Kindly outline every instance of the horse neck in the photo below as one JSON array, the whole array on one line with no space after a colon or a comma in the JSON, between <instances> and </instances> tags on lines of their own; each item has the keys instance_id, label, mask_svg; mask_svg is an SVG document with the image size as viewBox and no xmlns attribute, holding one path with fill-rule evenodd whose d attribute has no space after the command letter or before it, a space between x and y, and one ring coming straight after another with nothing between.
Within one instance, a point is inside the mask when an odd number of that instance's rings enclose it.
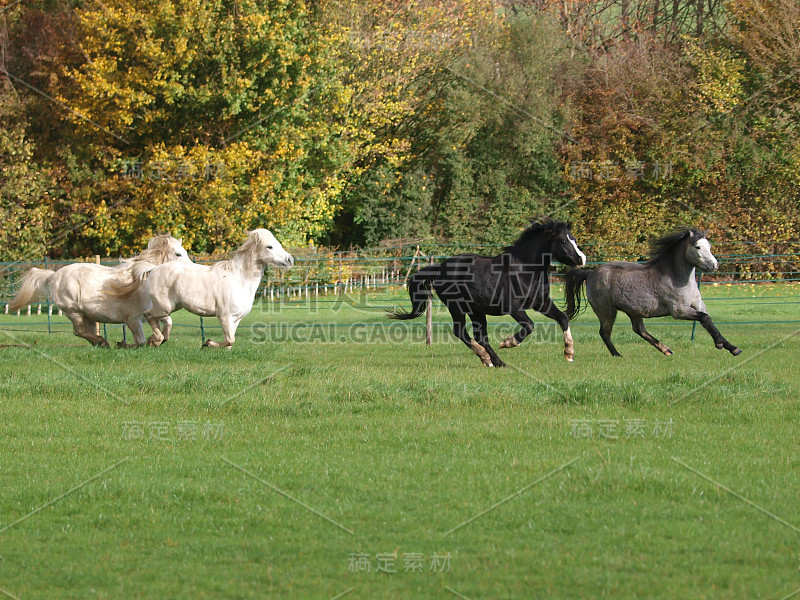
<instances>
[{"instance_id":1,"label":"horse neck","mask_svg":"<svg viewBox=\"0 0 800 600\"><path fill-rule=\"evenodd\" d=\"M689 282L690 279L694 279L695 271L695 266L687 262L685 256L685 246L681 246L679 250L673 256L670 265L671 274L675 283L682 286Z\"/></svg>"},{"instance_id":2,"label":"horse neck","mask_svg":"<svg viewBox=\"0 0 800 600\"><path fill-rule=\"evenodd\" d=\"M243 277L243 279L260 281L264 271L265 265L262 263L258 263L252 253L236 253L230 260L231 267Z\"/></svg>"},{"instance_id":3,"label":"horse neck","mask_svg":"<svg viewBox=\"0 0 800 600\"><path fill-rule=\"evenodd\" d=\"M546 240L540 238L529 242L518 248L512 248L510 252L511 256L522 263L546 270L549 269L552 258L551 253L547 251L548 249Z\"/></svg>"}]
</instances>

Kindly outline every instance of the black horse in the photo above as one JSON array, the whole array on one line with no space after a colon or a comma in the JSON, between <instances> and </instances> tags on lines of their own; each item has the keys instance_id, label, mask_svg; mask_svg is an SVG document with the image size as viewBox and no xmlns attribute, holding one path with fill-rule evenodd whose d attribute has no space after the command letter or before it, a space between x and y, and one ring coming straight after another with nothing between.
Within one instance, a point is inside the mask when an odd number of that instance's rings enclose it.
<instances>
[{"instance_id":1,"label":"black horse","mask_svg":"<svg viewBox=\"0 0 800 600\"><path fill-rule=\"evenodd\" d=\"M464 254L451 257L439 264L423 267L407 282L413 311L388 310L390 318L406 320L416 318L423 313L432 288L450 311L454 322L453 333L478 355L485 366L506 366L488 343L486 315L510 315L521 325L521 330L503 341L500 348L517 347L533 329L533 323L525 311L531 308L558 322L564 333L565 359L573 361L574 348L568 318L555 305L550 296L549 269L552 258L570 266L584 266L587 258L579 249L567 223L542 218L533 222L521 235L514 245L507 247L498 256L488 257L472 254ZM466 315L471 319L475 341L466 332Z\"/></svg>"}]
</instances>

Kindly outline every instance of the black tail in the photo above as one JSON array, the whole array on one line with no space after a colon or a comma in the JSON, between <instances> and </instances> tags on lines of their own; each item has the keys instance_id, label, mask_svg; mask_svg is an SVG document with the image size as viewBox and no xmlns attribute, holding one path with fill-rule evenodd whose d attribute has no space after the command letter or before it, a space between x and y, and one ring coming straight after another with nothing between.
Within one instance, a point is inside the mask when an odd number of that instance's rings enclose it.
<instances>
[{"instance_id":1,"label":"black tail","mask_svg":"<svg viewBox=\"0 0 800 600\"><path fill-rule=\"evenodd\" d=\"M412 311L408 312L402 309L387 309L386 312L388 317L392 319L403 320L407 320L417 318L425 312L426 307L426 303L431 294L432 281L440 269L439 265L431 265L417 271L408 281L408 288L409 294L412 304Z\"/></svg>"},{"instance_id":2,"label":"black tail","mask_svg":"<svg viewBox=\"0 0 800 600\"><path fill-rule=\"evenodd\" d=\"M573 269L565 274L565 290L566 308L565 312L570 322L582 312L581 305L583 289L587 280L593 271L585 269Z\"/></svg>"}]
</instances>

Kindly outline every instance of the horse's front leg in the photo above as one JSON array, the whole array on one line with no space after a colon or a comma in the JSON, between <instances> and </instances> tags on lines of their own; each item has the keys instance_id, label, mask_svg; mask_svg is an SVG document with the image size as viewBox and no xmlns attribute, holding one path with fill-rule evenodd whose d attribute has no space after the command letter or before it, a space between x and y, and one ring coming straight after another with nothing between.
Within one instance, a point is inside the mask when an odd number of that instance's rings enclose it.
<instances>
[{"instance_id":1,"label":"horse's front leg","mask_svg":"<svg viewBox=\"0 0 800 600\"><path fill-rule=\"evenodd\" d=\"M219 318L224 338L224 342L220 344L209 339L204 342L203 347L222 348L231 349L235 341L235 333L241 318L235 318L232 316L219 317Z\"/></svg>"},{"instance_id":2,"label":"horse's front leg","mask_svg":"<svg viewBox=\"0 0 800 600\"><path fill-rule=\"evenodd\" d=\"M128 344L124 342L118 342L116 346L118 348L133 348L143 346L146 341L144 333L142 318L141 317L137 317L126 320L125 324L130 330L134 338L134 344Z\"/></svg>"},{"instance_id":3,"label":"horse's front leg","mask_svg":"<svg viewBox=\"0 0 800 600\"><path fill-rule=\"evenodd\" d=\"M707 313L699 311L691 307L687 307L674 312L672 316L678 319L698 321L710 334L717 349L726 349L734 356L740 355L742 351L724 338L716 327Z\"/></svg>"},{"instance_id":4,"label":"horse's front leg","mask_svg":"<svg viewBox=\"0 0 800 600\"><path fill-rule=\"evenodd\" d=\"M160 320L163 325L161 329L162 334L163 338L162 344L168 341L170 336L171 331L173 326L173 321L169 315L160 319Z\"/></svg>"},{"instance_id":5,"label":"horse's front leg","mask_svg":"<svg viewBox=\"0 0 800 600\"><path fill-rule=\"evenodd\" d=\"M571 363L574 359L574 343L570 327L569 320L565 313L559 310L550 298L548 308L538 311L545 316L556 321L562 327L564 343L564 358Z\"/></svg>"},{"instance_id":6,"label":"horse's front leg","mask_svg":"<svg viewBox=\"0 0 800 600\"><path fill-rule=\"evenodd\" d=\"M151 314L145 313L145 317L152 329L152 334L146 343L150 346L156 347L162 344L164 340L164 336L161 331L159 323L160 318Z\"/></svg>"},{"instance_id":7,"label":"horse's front leg","mask_svg":"<svg viewBox=\"0 0 800 600\"><path fill-rule=\"evenodd\" d=\"M511 348L519 346L524 339L533 332L534 326L533 322L524 310L517 310L510 313L511 316L518 322L521 327L520 331L514 334L509 336L501 343L500 348Z\"/></svg>"}]
</instances>

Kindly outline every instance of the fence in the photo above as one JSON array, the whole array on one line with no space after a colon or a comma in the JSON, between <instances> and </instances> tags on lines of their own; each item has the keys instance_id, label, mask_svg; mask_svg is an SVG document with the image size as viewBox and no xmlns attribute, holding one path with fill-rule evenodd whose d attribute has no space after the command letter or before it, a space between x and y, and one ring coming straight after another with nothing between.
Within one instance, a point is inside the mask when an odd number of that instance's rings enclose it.
<instances>
[{"instance_id":1,"label":"fence","mask_svg":"<svg viewBox=\"0 0 800 600\"><path fill-rule=\"evenodd\" d=\"M417 244L333 252L314 248L295 249L295 266L289 270L268 267L256 294L257 299L267 303L280 303L313 298L317 303L336 302L338 296L403 289L407 277L420 266L460 253L498 254L502 247L489 245L443 244L421 242ZM715 274L702 273L702 283L732 284L800 281L800 242L762 243L756 242L716 243L714 249L721 267ZM57 269L73 261L54 261L46 258L39 261L0 263L0 314L8 314L8 303L18 289L21 278L31 267ZM581 245L591 265L610 260L642 260L649 254L646 243ZM48 315L47 322L14 322L29 331L54 331L49 316L59 310L44 300L22 311L23 315ZM118 259L92 260L108 266L119 264ZM738 295L731 300L741 301L756 300L755 296ZM775 298L781 304L800 304L783 298ZM559 273L553 272L553 282L559 282ZM211 264L212 261L198 259L198 263ZM771 321L750 321L767 323Z\"/></svg>"}]
</instances>

